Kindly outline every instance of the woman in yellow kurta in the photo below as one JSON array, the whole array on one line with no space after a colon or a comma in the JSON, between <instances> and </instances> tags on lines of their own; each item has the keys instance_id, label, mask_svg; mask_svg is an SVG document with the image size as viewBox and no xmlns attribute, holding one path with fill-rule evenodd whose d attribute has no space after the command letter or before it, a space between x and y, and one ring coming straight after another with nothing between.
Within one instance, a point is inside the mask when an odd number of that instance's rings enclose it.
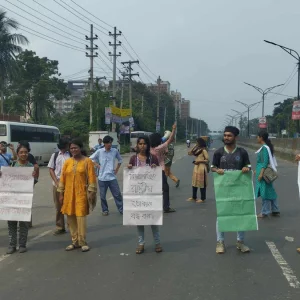
<instances>
[{"instance_id":1,"label":"woman in yellow kurta","mask_svg":"<svg viewBox=\"0 0 300 300\"><path fill-rule=\"evenodd\" d=\"M70 231L72 239L72 244L67 247L65 251L70 251L80 247L83 252L89 251L89 248L86 242L86 217L89 213L89 202L92 202L95 198L97 190L96 185L96 179L93 162L82 154L83 144L80 139L74 139L70 144L70 151L72 155L72 158L66 160L63 166L58 189L60 193L60 200L62 203L62 207L61 212L67 215L67 221Z\"/></svg>"},{"instance_id":2,"label":"woman in yellow kurta","mask_svg":"<svg viewBox=\"0 0 300 300\"><path fill-rule=\"evenodd\" d=\"M197 141L197 145L187 154L196 156L194 163L194 168L192 178L193 197L186 199L189 201L196 201L197 203L201 203L205 202L206 198L206 189L208 182L208 171L207 167L209 162L209 158L206 146L206 143L204 139L198 137ZM201 199L197 200L197 191L199 187L200 189Z\"/></svg>"}]
</instances>

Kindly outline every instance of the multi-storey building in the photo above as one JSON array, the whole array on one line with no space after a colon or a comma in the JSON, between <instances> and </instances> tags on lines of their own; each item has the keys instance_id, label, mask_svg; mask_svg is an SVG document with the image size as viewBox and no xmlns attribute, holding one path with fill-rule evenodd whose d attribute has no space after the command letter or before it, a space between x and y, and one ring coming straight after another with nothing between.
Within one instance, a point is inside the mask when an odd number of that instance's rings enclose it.
<instances>
[{"instance_id":1,"label":"multi-storey building","mask_svg":"<svg viewBox=\"0 0 300 300\"><path fill-rule=\"evenodd\" d=\"M171 91L171 95L173 99L175 108L177 111L179 115L180 118L181 116L181 102L182 96L181 98L181 93L176 91Z\"/></svg>"},{"instance_id":2,"label":"multi-storey building","mask_svg":"<svg viewBox=\"0 0 300 300\"><path fill-rule=\"evenodd\" d=\"M70 92L70 96L66 99L60 100L54 100L54 107L58 113L67 113L71 111L74 107L74 105L82 100L85 94L86 89L88 88L88 83L90 83L86 80L69 80L67 84L68 88Z\"/></svg>"},{"instance_id":3,"label":"multi-storey building","mask_svg":"<svg viewBox=\"0 0 300 300\"><path fill-rule=\"evenodd\" d=\"M170 94L170 82L166 81L161 81L160 84L160 88L157 83L153 84L147 84L147 87L152 91L157 94L159 89L161 93L162 93L166 92L164 93Z\"/></svg>"},{"instance_id":4,"label":"multi-storey building","mask_svg":"<svg viewBox=\"0 0 300 300\"><path fill-rule=\"evenodd\" d=\"M181 116L180 114L181 119L191 118L190 117L190 100L185 100L187 99L182 98L181 103Z\"/></svg>"}]
</instances>

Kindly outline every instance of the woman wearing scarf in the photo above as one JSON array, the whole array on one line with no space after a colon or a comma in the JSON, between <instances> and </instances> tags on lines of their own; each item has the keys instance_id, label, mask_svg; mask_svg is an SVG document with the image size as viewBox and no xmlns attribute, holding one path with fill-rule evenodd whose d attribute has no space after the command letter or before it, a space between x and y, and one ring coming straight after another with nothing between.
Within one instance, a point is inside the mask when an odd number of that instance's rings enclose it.
<instances>
[{"instance_id":1,"label":"woman wearing scarf","mask_svg":"<svg viewBox=\"0 0 300 300\"><path fill-rule=\"evenodd\" d=\"M192 191L193 195L192 197L187 199L187 201L196 201L196 203L204 203L206 199L206 189L208 181L208 171L207 169L209 161L209 157L206 148L206 143L204 139L202 138L198 138L197 141L197 145L193 147L193 149L187 154L196 156L194 163L194 168L192 178ZM200 190L201 198L197 200L197 193L198 187Z\"/></svg>"},{"instance_id":2,"label":"woman wearing scarf","mask_svg":"<svg viewBox=\"0 0 300 300\"><path fill-rule=\"evenodd\" d=\"M262 197L262 208L261 213L257 216L262 219L272 213L273 216L279 216L280 214L277 199L277 195L272 183L268 183L264 180L263 175L266 168L270 165L273 170L277 172L277 164L276 160L274 156L274 147L271 142L268 136L267 132L262 131L258 133L257 140L261 147L256 153L257 154L256 177L256 197Z\"/></svg>"}]
</instances>

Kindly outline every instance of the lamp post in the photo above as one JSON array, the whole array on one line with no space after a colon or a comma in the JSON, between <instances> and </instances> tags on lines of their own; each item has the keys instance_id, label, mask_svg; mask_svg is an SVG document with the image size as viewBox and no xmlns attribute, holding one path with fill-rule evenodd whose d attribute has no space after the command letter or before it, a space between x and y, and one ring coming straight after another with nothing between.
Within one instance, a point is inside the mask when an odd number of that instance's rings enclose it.
<instances>
[{"instance_id":1,"label":"lamp post","mask_svg":"<svg viewBox=\"0 0 300 300\"><path fill-rule=\"evenodd\" d=\"M242 123L242 117L245 112L240 112L236 110L232 109L231 110L235 112L236 112L238 117L240 117L240 122L241 132L242 130L242 125L241 127Z\"/></svg>"},{"instance_id":2,"label":"lamp post","mask_svg":"<svg viewBox=\"0 0 300 300\"><path fill-rule=\"evenodd\" d=\"M261 101L254 103L249 105L243 102L236 100L235 101L243 105L247 108L248 116L247 128L248 134L248 138L250 138L250 108L251 108L257 104L259 104Z\"/></svg>"},{"instance_id":3,"label":"lamp post","mask_svg":"<svg viewBox=\"0 0 300 300\"><path fill-rule=\"evenodd\" d=\"M233 126L234 126L233 121L235 117L236 116L229 115L227 114L225 115L231 118L231 120L230 124Z\"/></svg>"},{"instance_id":4,"label":"lamp post","mask_svg":"<svg viewBox=\"0 0 300 300\"><path fill-rule=\"evenodd\" d=\"M259 87L253 85L248 83L244 82L245 84L250 86L254 88L260 93L262 94L262 117L264 117L264 106L265 96L272 90L277 87L284 85L285 84L281 84L270 87L264 90Z\"/></svg>"},{"instance_id":5,"label":"lamp post","mask_svg":"<svg viewBox=\"0 0 300 300\"><path fill-rule=\"evenodd\" d=\"M272 45L280 47L282 49L297 60L298 70L298 76L297 93L297 99L300 100L300 56L297 51L293 50L294 49L288 48L286 47L275 43L270 41L264 40L264 42L265 42Z\"/></svg>"}]
</instances>

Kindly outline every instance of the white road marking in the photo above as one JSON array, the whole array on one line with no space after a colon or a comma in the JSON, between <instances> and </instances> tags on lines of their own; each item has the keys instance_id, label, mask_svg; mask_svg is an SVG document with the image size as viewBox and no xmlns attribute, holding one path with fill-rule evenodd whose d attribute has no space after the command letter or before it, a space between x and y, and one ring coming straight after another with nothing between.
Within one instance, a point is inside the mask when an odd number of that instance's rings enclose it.
<instances>
[{"instance_id":1,"label":"white road marking","mask_svg":"<svg viewBox=\"0 0 300 300\"><path fill-rule=\"evenodd\" d=\"M266 241L266 243L270 250L272 254L276 261L279 265L282 270L283 274L286 278L290 286L294 288L300 288L300 283L294 273L291 268L285 260L279 251L274 243L269 241Z\"/></svg>"},{"instance_id":2,"label":"white road marking","mask_svg":"<svg viewBox=\"0 0 300 300\"><path fill-rule=\"evenodd\" d=\"M11 255L6 254L1 256L0 257L0 262L1 262L5 259Z\"/></svg>"},{"instance_id":3,"label":"white road marking","mask_svg":"<svg viewBox=\"0 0 300 300\"><path fill-rule=\"evenodd\" d=\"M38 235L30 240L29 243L37 240L50 233L51 232L53 231L51 230L47 230L49 231L46 231Z\"/></svg>"}]
</instances>

